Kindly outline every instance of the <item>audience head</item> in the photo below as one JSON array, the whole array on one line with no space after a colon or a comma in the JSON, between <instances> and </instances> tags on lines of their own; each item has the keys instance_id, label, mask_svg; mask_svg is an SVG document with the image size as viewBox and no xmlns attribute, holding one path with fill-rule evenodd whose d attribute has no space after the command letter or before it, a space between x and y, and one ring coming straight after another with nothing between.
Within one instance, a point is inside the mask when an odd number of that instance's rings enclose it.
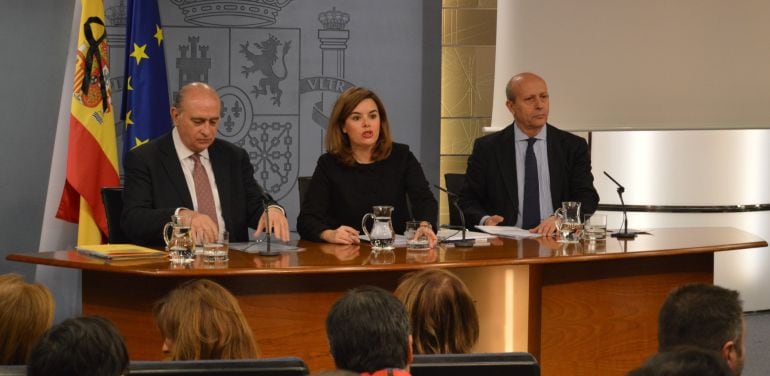
<instances>
[{"instance_id":1,"label":"audience head","mask_svg":"<svg viewBox=\"0 0 770 376\"><path fill-rule=\"evenodd\" d=\"M34 344L51 325L54 317L54 300L49 290L42 284L27 284L20 275L14 274L0 275L0 365L17 365L24 364Z\"/></svg>"},{"instance_id":2,"label":"audience head","mask_svg":"<svg viewBox=\"0 0 770 376\"><path fill-rule=\"evenodd\" d=\"M115 376L122 375L127 369L129 361L127 352L123 339L111 322L103 318L97 317L80 317L68 319L52 327L40 340L33 349L28 360L27 371L27 376L54 376L58 375L75 376Z\"/></svg>"},{"instance_id":3,"label":"audience head","mask_svg":"<svg viewBox=\"0 0 770 376\"><path fill-rule=\"evenodd\" d=\"M210 280L201 279L186 282L171 292L156 305L155 312L156 322L164 339L164 350L169 352L170 360L233 359L258 358L258 348L249 325L234 296L222 286Z\"/></svg>"},{"instance_id":4,"label":"audience head","mask_svg":"<svg viewBox=\"0 0 770 376\"><path fill-rule=\"evenodd\" d=\"M371 148L371 161L378 161L386 159L390 154L392 147L392 141L388 119L383 103L375 93L368 89L361 87L353 87L348 89L339 96L334 106L328 123L325 141L327 151L336 157L344 164L352 166L356 162L353 155L353 147ZM363 134L364 130L371 133Z\"/></svg>"},{"instance_id":5,"label":"audience head","mask_svg":"<svg viewBox=\"0 0 770 376\"><path fill-rule=\"evenodd\" d=\"M663 304L659 314L659 327L658 331L659 345L659 351L665 352L675 347L685 345L698 347L717 352L723 357L736 375L740 374L743 368L745 352L744 344L745 330L741 301L738 292L717 286L705 284L689 284L680 287L671 292Z\"/></svg>"},{"instance_id":6,"label":"audience head","mask_svg":"<svg viewBox=\"0 0 770 376\"><path fill-rule=\"evenodd\" d=\"M326 321L326 329L331 353L337 368L358 372L373 372L387 368L406 368L412 360L411 341L409 321L402 303L390 293L380 288L368 286L363 286L349 291L332 306Z\"/></svg>"},{"instance_id":7,"label":"audience head","mask_svg":"<svg viewBox=\"0 0 770 376\"><path fill-rule=\"evenodd\" d=\"M722 357L717 352L709 350L688 346L676 348L670 351L659 353L652 357L641 367L628 373L628 376L732 376L733 372Z\"/></svg>"},{"instance_id":8,"label":"audience head","mask_svg":"<svg viewBox=\"0 0 770 376\"><path fill-rule=\"evenodd\" d=\"M196 153L206 150L215 140L220 119L220 111L221 101L216 91L206 83L194 82L183 86L177 94L170 111L172 121L178 132L182 142L187 148Z\"/></svg>"},{"instance_id":9,"label":"audience head","mask_svg":"<svg viewBox=\"0 0 770 376\"><path fill-rule=\"evenodd\" d=\"M413 338L413 352L417 354L469 353L479 337L479 326L478 315L472 298L466 286L460 279L450 272L443 269L427 269L406 275L395 291L395 295L403 302L410 319Z\"/></svg>"},{"instance_id":10,"label":"audience head","mask_svg":"<svg viewBox=\"0 0 770 376\"><path fill-rule=\"evenodd\" d=\"M506 106L513 116L518 127L526 134L530 136L536 135L547 122L549 111L549 94L545 80L536 74L526 72L515 75L511 78L506 86Z\"/></svg>"}]
</instances>

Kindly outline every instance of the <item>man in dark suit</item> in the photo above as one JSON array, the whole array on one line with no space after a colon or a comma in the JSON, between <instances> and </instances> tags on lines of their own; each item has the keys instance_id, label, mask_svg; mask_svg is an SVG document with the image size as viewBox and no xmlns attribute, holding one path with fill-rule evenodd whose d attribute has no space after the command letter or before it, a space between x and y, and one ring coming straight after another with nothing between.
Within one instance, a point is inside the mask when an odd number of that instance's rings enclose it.
<instances>
[{"instance_id":1,"label":"man in dark suit","mask_svg":"<svg viewBox=\"0 0 770 376\"><path fill-rule=\"evenodd\" d=\"M360 286L346 292L344 296L334 303L326 318L326 331L331 355L337 368L371 376L410 376L408 369L413 360L413 339L411 334L410 321L404 306L393 294L378 287L368 286Z\"/></svg>"},{"instance_id":2,"label":"man in dark suit","mask_svg":"<svg viewBox=\"0 0 770 376\"><path fill-rule=\"evenodd\" d=\"M709 284L695 283L681 286L672 291L663 303L659 311L658 334L659 352L669 352L683 346L691 346L715 352L716 356L721 356L736 376L742 375L746 356L746 328L740 292Z\"/></svg>"},{"instance_id":3,"label":"man in dark suit","mask_svg":"<svg viewBox=\"0 0 770 376\"><path fill-rule=\"evenodd\" d=\"M289 240L288 223L283 210L259 186L253 177L254 171L246 151L226 141L216 138L220 117L220 100L215 90L204 83L191 83L181 88L171 109L171 116L174 126L171 132L127 153L124 159L125 184L123 194L124 206L121 221L123 232L135 243L149 245L163 245L162 228L174 214L191 216L191 230L197 239L209 240L217 238L221 229L230 232L230 241L237 242L248 241L248 227L256 227L256 237L265 229L264 204L268 205L270 232L283 241Z\"/></svg>"},{"instance_id":4,"label":"man in dark suit","mask_svg":"<svg viewBox=\"0 0 770 376\"><path fill-rule=\"evenodd\" d=\"M521 73L511 78L506 87L506 106L514 117L514 122L503 130L477 139L468 162L464 185L459 202L470 227L477 224L518 226L542 234L552 234L556 229L553 211L560 207L562 201L581 201L583 213L593 213L598 205L599 197L593 185L590 157L585 140L568 132L562 131L547 123L549 108L549 96L545 80L532 73Z\"/></svg>"}]
</instances>

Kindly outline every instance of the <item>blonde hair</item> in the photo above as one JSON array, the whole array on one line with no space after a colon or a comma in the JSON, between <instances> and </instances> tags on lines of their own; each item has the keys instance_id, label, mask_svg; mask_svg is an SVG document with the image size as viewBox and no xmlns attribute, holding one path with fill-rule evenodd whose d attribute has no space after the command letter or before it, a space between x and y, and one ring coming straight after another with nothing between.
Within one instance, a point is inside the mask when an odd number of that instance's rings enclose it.
<instances>
[{"instance_id":1,"label":"blonde hair","mask_svg":"<svg viewBox=\"0 0 770 376\"><path fill-rule=\"evenodd\" d=\"M388 158L392 149L392 141L388 119L383 103L375 93L367 88L359 87L351 87L342 93L338 98L333 108L328 124L325 139L325 145L328 152L336 157L339 161L345 165L350 166L354 165L355 161L348 135L343 132L343 128L347 119L353 112L356 106L366 99L371 99L376 103L380 118L380 128L379 137L372 153L372 161L380 161Z\"/></svg>"},{"instance_id":2,"label":"blonde hair","mask_svg":"<svg viewBox=\"0 0 770 376\"><path fill-rule=\"evenodd\" d=\"M157 304L155 308L156 323L164 338L171 341L170 352L170 360L233 359L259 358L259 350L250 327L234 296L222 286L210 280L201 279L185 282Z\"/></svg>"},{"instance_id":3,"label":"blonde hair","mask_svg":"<svg viewBox=\"0 0 770 376\"><path fill-rule=\"evenodd\" d=\"M38 283L30 284L25 282L21 276L16 274L0 275L0 365L17 365L24 364L35 343L51 325L54 317L55 305L53 296L46 286Z\"/></svg>"},{"instance_id":4,"label":"blonde hair","mask_svg":"<svg viewBox=\"0 0 770 376\"><path fill-rule=\"evenodd\" d=\"M441 269L427 269L407 274L402 280L394 293L404 304L411 321L413 340L413 350L415 354L469 353L479 337L479 326L478 315L472 298L465 284L456 276L448 271Z\"/></svg>"}]
</instances>

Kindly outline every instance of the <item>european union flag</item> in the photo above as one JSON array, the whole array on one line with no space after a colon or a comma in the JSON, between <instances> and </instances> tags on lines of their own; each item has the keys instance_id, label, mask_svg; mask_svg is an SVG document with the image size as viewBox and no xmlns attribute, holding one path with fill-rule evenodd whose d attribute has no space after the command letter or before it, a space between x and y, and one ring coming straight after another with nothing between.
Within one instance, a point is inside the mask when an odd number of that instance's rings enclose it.
<instances>
[{"instance_id":1,"label":"european union flag","mask_svg":"<svg viewBox=\"0 0 770 376\"><path fill-rule=\"evenodd\" d=\"M125 121L124 144L124 153L153 139L171 130L171 121L169 111L169 95L165 64L163 34L157 0L129 0L127 16L127 34L124 89L121 118Z\"/></svg>"}]
</instances>

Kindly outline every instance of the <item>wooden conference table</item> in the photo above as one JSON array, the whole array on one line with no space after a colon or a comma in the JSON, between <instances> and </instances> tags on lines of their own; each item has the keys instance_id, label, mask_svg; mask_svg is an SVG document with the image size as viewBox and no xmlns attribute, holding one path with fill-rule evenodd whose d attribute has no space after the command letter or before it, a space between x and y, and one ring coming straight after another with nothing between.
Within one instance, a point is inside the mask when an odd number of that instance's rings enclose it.
<instances>
[{"instance_id":1,"label":"wooden conference table","mask_svg":"<svg viewBox=\"0 0 770 376\"><path fill-rule=\"evenodd\" d=\"M253 330L264 357L300 356L313 372L333 368L325 335L325 317L331 305L348 289L364 284L376 285L393 291L401 275L414 270L433 267L449 268L465 281L475 298L481 321L481 336L474 352L529 351L540 360L543 375L623 375L657 350L657 314L661 303L672 288L688 282L713 282L713 252L767 246L767 241L732 227L655 229L628 242L610 238L604 242L563 244L551 239L494 239L487 245L466 249L443 247L427 251L409 251L400 247L394 251L372 253L369 246L342 246L299 241L303 251L272 256L262 256L231 250L230 261L220 265L206 265L197 261L188 267L175 267L168 262L136 261L109 263L82 255L73 250L38 253L10 254L8 260L80 269L82 273L83 314L100 315L113 320L125 337L132 360L162 360L161 338L152 318L152 304L185 280L208 277L224 285L237 297Z\"/></svg>"}]
</instances>

